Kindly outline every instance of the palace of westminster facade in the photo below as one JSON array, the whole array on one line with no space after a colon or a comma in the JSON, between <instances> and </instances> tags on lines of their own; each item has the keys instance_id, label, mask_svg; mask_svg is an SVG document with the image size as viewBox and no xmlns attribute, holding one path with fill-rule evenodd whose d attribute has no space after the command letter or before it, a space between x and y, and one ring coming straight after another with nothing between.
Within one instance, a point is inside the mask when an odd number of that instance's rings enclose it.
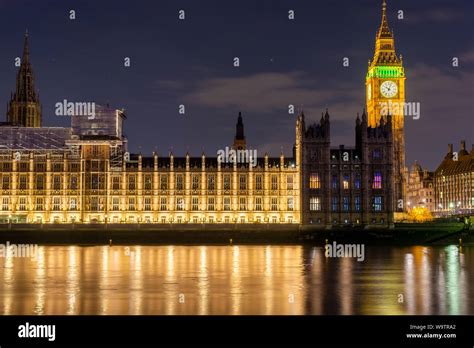
<instances>
[{"instance_id":1,"label":"palace of westminster facade","mask_svg":"<svg viewBox=\"0 0 474 348\"><path fill-rule=\"evenodd\" d=\"M393 33L388 27L384 0L381 26L377 33L375 54L366 78L367 110L355 120L355 147L330 147L330 118L327 110L318 123L307 125L303 111L297 117L293 157L270 157L266 155L252 163L222 162L218 156L184 157L132 154L127 153L127 140L122 133L122 126L126 117L123 111L99 106L95 118L71 116L71 127L42 127L41 122L41 105L34 87L34 78L29 56L28 35L25 36L24 51L17 77L16 89L8 106L7 121L0 125L0 222L37 223L182 223L194 224L211 223L219 224L252 223L277 224L310 224L324 228L335 226L392 226L396 212L404 212L404 179L400 174L404 167L403 115L381 115L380 102L384 100L404 101L404 74L401 60L395 53ZM233 147L237 150L246 150L243 120L239 113Z\"/></svg>"}]
</instances>

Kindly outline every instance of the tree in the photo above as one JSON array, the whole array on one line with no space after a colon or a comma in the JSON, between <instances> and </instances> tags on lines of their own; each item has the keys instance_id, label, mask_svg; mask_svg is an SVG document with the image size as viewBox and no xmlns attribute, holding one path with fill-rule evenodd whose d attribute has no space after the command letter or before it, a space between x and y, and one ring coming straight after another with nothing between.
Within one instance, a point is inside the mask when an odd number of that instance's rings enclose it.
<instances>
[{"instance_id":1,"label":"tree","mask_svg":"<svg viewBox=\"0 0 474 348\"><path fill-rule=\"evenodd\" d=\"M410 220L414 222L423 222L432 221L433 219L431 212L426 208L424 207L415 207L409 211L408 215Z\"/></svg>"}]
</instances>

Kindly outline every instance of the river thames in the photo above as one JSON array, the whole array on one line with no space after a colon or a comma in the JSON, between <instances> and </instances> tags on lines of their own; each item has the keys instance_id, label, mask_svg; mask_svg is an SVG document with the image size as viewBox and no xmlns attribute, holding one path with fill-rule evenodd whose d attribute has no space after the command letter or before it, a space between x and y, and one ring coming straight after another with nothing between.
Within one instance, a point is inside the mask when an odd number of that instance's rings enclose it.
<instances>
[{"instance_id":1,"label":"river thames","mask_svg":"<svg viewBox=\"0 0 474 348\"><path fill-rule=\"evenodd\" d=\"M474 247L425 247L365 246L365 261L360 262L355 258L325 258L324 247L298 246L235 246L38 246L36 258L0 257L0 314L7 315L35 314L40 315L82 314L103 315L311 315L332 314L348 315L459 314L474 314Z\"/></svg>"}]
</instances>

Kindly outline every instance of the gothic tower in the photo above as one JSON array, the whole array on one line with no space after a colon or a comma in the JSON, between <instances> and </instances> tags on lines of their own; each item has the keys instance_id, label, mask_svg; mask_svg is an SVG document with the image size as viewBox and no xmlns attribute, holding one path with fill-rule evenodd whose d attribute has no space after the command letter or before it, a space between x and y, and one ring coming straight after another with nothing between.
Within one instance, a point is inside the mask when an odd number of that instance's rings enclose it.
<instances>
[{"instance_id":1,"label":"gothic tower","mask_svg":"<svg viewBox=\"0 0 474 348\"><path fill-rule=\"evenodd\" d=\"M236 126L236 134L234 140L233 148L237 150L245 150L246 148L246 140L244 134L244 128L242 116L241 112L239 112L238 120Z\"/></svg>"},{"instance_id":2,"label":"gothic tower","mask_svg":"<svg viewBox=\"0 0 474 348\"><path fill-rule=\"evenodd\" d=\"M8 122L15 126L32 127L41 127L41 107L38 94L36 92L34 86L34 76L29 56L29 51L28 32L25 33L23 54L19 70L17 75L16 88L9 103L7 113L7 118Z\"/></svg>"},{"instance_id":3,"label":"gothic tower","mask_svg":"<svg viewBox=\"0 0 474 348\"><path fill-rule=\"evenodd\" d=\"M375 55L372 61L369 60L368 72L366 78L366 101L369 127L375 127L380 123L382 118L386 119L389 113L392 117L393 143L393 173L394 205L396 213L405 211L405 191L406 193L405 173L404 117L405 87L405 77L402 56L397 57L395 49L394 35L388 24L386 12L387 6L385 0L383 0L382 11L382 19L380 27L376 35Z\"/></svg>"}]
</instances>

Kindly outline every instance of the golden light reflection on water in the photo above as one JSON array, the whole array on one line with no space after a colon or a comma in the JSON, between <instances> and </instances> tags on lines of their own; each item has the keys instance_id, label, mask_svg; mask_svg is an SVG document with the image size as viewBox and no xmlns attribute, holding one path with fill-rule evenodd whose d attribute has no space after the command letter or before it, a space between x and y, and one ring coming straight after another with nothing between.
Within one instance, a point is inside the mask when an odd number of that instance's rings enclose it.
<instances>
[{"instance_id":1,"label":"golden light reflection on water","mask_svg":"<svg viewBox=\"0 0 474 348\"><path fill-rule=\"evenodd\" d=\"M231 300L232 304L231 307L232 309L231 314L235 315L240 314L239 311L241 304L241 275L239 274L240 266L240 251L239 246L234 246L232 249L232 260L231 283Z\"/></svg>"},{"instance_id":2,"label":"golden light reflection on water","mask_svg":"<svg viewBox=\"0 0 474 348\"><path fill-rule=\"evenodd\" d=\"M5 292L4 310L4 314L11 314L13 298L14 288L14 257L6 257L4 263L4 282L3 280L4 289L1 289Z\"/></svg>"},{"instance_id":3,"label":"golden light reflection on water","mask_svg":"<svg viewBox=\"0 0 474 348\"><path fill-rule=\"evenodd\" d=\"M47 267L45 257L46 259L45 252L45 248L41 246L38 250L36 269L34 283L35 293L34 291L35 297L35 305L33 313L36 314L45 314L45 310L46 284L46 269ZM20 262L23 259L19 259Z\"/></svg>"},{"instance_id":4,"label":"golden light reflection on water","mask_svg":"<svg viewBox=\"0 0 474 348\"><path fill-rule=\"evenodd\" d=\"M166 248L167 257L166 259L167 263L166 268L165 291L166 305L166 309L165 314L175 314L175 309L176 303L174 298L173 298L175 290L173 288L176 283L174 263L174 247L170 246Z\"/></svg>"},{"instance_id":5,"label":"golden light reflection on water","mask_svg":"<svg viewBox=\"0 0 474 348\"><path fill-rule=\"evenodd\" d=\"M78 247L74 246L70 246L68 249L68 267L66 287L66 291L68 299L68 306L66 314L73 314L78 313L77 302L80 290L79 273L79 269L78 264L79 260L78 255Z\"/></svg>"},{"instance_id":6,"label":"golden light reflection on water","mask_svg":"<svg viewBox=\"0 0 474 348\"><path fill-rule=\"evenodd\" d=\"M7 257L0 259L0 314L201 314L296 314L474 314L473 304L468 298L474 298L474 247L464 247L461 252L458 247L366 247L366 260L360 263L351 258L325 258L323 249L299 246L101 246L95 247L63 246L40 246L35 259Z\"/></svg>"}]
</instances>

